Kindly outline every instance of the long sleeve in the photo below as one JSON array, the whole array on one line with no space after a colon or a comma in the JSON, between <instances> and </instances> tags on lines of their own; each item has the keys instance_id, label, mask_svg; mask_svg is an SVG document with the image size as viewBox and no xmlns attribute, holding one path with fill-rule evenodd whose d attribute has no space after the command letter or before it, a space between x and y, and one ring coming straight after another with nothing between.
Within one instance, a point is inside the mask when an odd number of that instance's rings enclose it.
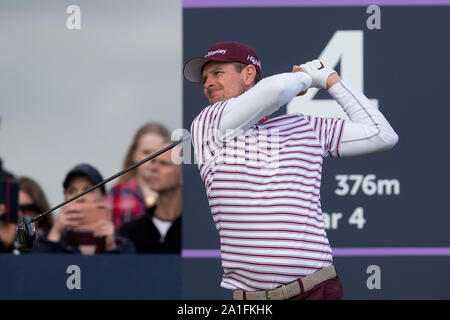
<instances>
[{"instance_id":1,"label":"long sleeve","mask_svg":"<svg viewBox=\"0 0 450 320\"><path fill-rule=\"evenodd\" d=\"M238 97L223 101L218 102L203 109L200 113L194 120L191 126L192 143L194 147L194 151L204 180L208 172L208 167L203 166L220 153L224 142L243 133L262 118L276 111L283 105L292 100L299 92L304 91L309 88L312 80L309 74L301 72L295 73L284 73L265 78L259 82L253 87Z\"/></svg>"},{"instance_id":2,"label":"long sleeve","mask_svg":"<svg viewBox=\"0 0 450 320\"><path fill-rule=\"evenodd\" d=\"M262 118L271 114L290 101L300 92L308 89L311 83L311 76L303 72L298 72L294 73L284 73L265 78L259 82L252 88L238 97L230 99L225 106L220 120L219 127L220 132L225 141L244 132L257 122Z\"/></svg>"},{"instance_id":3,"label":"long sleeve","mask_svg":"<svg viewBox=\"0 0 450 320\"><path fill-rule=\"evenodd\" d=\"M352 156L375 152L383 151L391 149L398 142L398 136L381 112L369 101L365 95L358 90L347 80L343 80L331 87L328 91L333 98L338 102L350 119L344 122L342 134L339 147L339 153L341 157Z\"/></svg>"}]
</instances>

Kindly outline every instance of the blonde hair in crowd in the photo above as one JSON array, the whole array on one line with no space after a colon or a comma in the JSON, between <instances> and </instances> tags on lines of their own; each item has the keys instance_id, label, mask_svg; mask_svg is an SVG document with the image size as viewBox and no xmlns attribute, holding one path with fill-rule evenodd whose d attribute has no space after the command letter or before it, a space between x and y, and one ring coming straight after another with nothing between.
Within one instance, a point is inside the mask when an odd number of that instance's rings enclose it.
<instances>
[{"instance_id":1,"label":"blonde hair in crowd","mask_svg":"<svg viewBox=\"0 0 450 320\"><path fill-rule=\"evenodd\" d=\"M164 138L164 142L170 141L170 131L163 125L159 123L155 122L151 122L145 124L139 128L135 135L131 144L128 149L126 156L123 163L123 170L129 167L134 164L133 157L137 147L140 139L143 135L151 133L159 135ZM130 180L134 178L136 174L136 169L130 171L123 175L120 179L122 181L126 181Z\"/></svg>"}]
</instances>

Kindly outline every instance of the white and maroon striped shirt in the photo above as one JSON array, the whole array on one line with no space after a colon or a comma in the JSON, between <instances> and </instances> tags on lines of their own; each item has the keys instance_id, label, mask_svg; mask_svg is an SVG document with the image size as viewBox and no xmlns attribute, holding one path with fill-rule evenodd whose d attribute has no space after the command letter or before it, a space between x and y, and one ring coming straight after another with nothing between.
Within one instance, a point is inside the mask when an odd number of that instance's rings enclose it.
<instances>
[{"instance_id":1,"label":"white and maroon striped shirt","mask_svg":"<svg viewBox=\"0 0 450 320\"><path fill-rule=\"evenodd\" d=\"M271 289L293 281L332 264L332 253L325 230L320 201L320 189L323 158L329 156L340 157L339 148L343 135L344 119L319 118L298 114L289 114L254 124L243 120L239 130L226 133L225 129L231 127L222 125L224 114L230 115L230 110L239 110L236 106L237 97L208 106L196 117L191 127L192 141L201 176L205 186L213 218L220 237L222 265L224 272L221 286L230 289L240 289L248 291ZM267 110L255 115L260 118L272 112L294 97L296 93L310 86L306 80L277 102L275 108L262 107ZM229 118L227 122L234 123Z\"/></svg>"}]
</instances>

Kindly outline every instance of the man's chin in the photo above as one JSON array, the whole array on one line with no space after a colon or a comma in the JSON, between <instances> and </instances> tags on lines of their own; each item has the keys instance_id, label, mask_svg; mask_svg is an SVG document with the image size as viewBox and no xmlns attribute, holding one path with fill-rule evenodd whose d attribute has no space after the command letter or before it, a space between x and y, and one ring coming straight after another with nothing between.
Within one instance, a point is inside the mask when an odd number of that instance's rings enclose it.
<instances>
[{"instance_id":1,"label":"man's chin","mask_svg":"<svg viewBox=\"0 0 450 320\"><path fill-rule=\"evenodd\" d=\"M217 97L209 100L210 104L214 104L218 102L226 100L226 98L224 97Z\"/></svg>"}]
</instances>

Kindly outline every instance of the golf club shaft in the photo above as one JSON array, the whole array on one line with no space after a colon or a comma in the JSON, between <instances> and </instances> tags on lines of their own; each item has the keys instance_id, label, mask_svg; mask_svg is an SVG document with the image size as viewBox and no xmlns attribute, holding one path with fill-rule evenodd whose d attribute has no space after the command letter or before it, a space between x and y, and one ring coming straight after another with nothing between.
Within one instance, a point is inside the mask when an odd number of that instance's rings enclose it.
<instances>
[{"instance_id":1,"label":"golf club shaft","mask_svg":"<svg viewBox=\"0 0 450 320\"><path fill-rule=\"evenodd\" d=\"M188 134L172 144L155 153L144 159L134 164L128 168L110 177L95 185L91 187L79 194L67 200L56 206L37 216L32 218L31 222L35 222L45 215L57 209L82 196L99 187L120 176L129 171L134 169L140 165L152 159L173 148L190 137L190 135Z\"/></svg>"}]
</instances>

